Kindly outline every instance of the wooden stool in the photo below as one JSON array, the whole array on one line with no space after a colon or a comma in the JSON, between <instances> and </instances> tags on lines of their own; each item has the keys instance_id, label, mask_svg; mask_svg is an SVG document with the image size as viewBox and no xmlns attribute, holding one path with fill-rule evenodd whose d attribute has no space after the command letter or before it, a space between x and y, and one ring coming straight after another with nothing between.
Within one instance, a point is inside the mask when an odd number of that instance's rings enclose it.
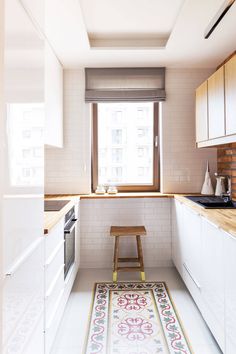
<instances>
[{"instance_id":1,"label":"wooden stool","mask_svg":"<svg viewBox=\"0 0 236 354\"><path fill-rule=\"evenodd\" d=\"M111 236L115 236L115 246L114 250L113 269L113 282L117 282L117 271L141 271L141 281L145 281L144 263L143 259L143 255L141 241L140 236L146 235L146 230L144 226L111 226L110 233ZM137 247L138 257L136 258L119 258L119 236L136 236ZM139 263L139 266L127 267L124 266L119 268L118 263L120 262L132 262Z\"/></svg>"}]
</instances>

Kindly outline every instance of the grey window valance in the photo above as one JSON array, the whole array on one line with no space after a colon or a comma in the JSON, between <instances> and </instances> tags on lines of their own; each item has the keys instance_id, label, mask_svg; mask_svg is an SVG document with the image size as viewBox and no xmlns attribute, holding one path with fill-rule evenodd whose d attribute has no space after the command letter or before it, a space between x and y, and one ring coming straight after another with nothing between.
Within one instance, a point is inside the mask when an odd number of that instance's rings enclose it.
<instances>
[{"instance_id":1,"label":"grey window valance","mask_svg":"<svg viewBox=\"0 0 236 354\"><path fill-rule=\"evenodd\" d=\"M116 102L125 101L129 102L142 101L165 101L166 96L165 89L165 67L159 68L85 68L85 78L86 82L85 99L86 102Z\"/></svg>"}]
</instances>

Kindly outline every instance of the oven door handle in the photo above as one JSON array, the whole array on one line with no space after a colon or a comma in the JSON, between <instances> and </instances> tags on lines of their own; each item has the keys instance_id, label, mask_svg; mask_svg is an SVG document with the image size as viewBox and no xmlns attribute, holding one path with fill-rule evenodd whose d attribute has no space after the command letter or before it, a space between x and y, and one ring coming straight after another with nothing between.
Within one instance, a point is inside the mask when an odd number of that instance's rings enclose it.
<instances>
[{"instance_id":1,"label":"oven door handle","mask_svg":"<svg viewBox=\"0 0 236 354\"><path fill-rule=\"evenodd\" d=\"M64 234L70 234L73 230L75 228L77 219L73 219L73 223L72 226L68 229L64 229Z\"/></svg>"}]
</instances>

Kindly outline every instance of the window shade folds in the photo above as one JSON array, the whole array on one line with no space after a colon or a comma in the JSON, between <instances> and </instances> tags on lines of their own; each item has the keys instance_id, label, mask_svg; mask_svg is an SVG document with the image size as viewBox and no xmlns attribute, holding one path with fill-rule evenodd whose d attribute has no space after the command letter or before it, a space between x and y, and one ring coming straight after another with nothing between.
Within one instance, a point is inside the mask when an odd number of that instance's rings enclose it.
<instances>
[{"instance_id":1,"label":"window shade folds","mask_svg":"<svg viewBox=\"0 0 236 354\"><path fill-rule=\"evenodd\" d=\"M165 90L165 68L86 68L85 71L86 82L85 101L88 102L121 102L128 101L126 102L145 101L164 101L166 97Z\"/></svg>"}]
</instances>

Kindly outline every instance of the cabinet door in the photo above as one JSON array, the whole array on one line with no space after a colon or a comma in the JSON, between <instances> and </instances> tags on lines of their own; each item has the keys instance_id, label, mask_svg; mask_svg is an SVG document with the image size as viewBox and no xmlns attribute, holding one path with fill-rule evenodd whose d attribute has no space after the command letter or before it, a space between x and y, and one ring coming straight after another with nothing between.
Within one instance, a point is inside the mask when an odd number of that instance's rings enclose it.
<instances>
[{"instance_id":1,"label":"cabinet door","mask_svg":"<svg viewBox=\"0 0 236 354\"><path fill-rule=\"evenodd\" d=\"M199 261L203 267L202 290L202 298L204 303L203 316L213 334L221 348L224 352L224 281L223 258L223 241L224 237L223 232L214 225L209 223L207 220L203 219L203 247L202 252L199 256Z\"/></svg>"},{"instance_id":2,"label":"cabinet door","mask_svg":"<svg viewBox=\"0 0 236 354\"><path fill-rule=\"evenodd\" d=\"M3 341L3 349L0 353L11 353L24 354L29 353L42 354L44 347L43 320L44 294L43 295L44 285L44 273L42 263L44 248L44 237L42 234L41 240L37 241L27 249L21 259L16 262L8 272L4 282L3 297L3 326L4 330ZM35 343L31 342L33 338Z\"/></svg>"},{"instance_id":3,"label":"cabinet door","mask_svg":"<svg viewBox=\"0 0 236 354\"><path fill-rule=\"evenodd\" d=\"M225 136L225 124L224 101L224 67L219 68L208 80L208 106L209 128L209 139L212 139Z\"/></svg>"},{"instance_id":4,"label":"cabinet door","mask_svg":"<svg viewBox=\"0 0 236 354\"><path fill-rule=\"evenodd\" d=\"M234 354L236 346L236 324L235 320L236 316L236 280L235 276L236 264L236 238L228 234L224 233L224 252L225 274L225 333L226 335L225 340L226 344L225 353L230 354Z\"/></svg>"},{"instance_id":5,"label":"cabinet door","mask_svg":"<svg viewBox=\"0 0 236 354\"><path fill-rule=\"evenodd\" d=\"M183 270L182 261L183 243L183 239L181 239L182 231L183 231L182 220L182 204L177 200L173 200L172 207L172 259L177 269L181 275Z\"/></svg>"},{"instance_id":6,"label":"cabinet door","mask_svg":"<svg viewBox=\"0 0 236 354\"><path fill-rule=\"evenodd\" d=\"M201 256L202 250L202 220L200 216L194 211L188 207L184 206L183 207L184 242L183 256L182 260L183 264L183 278L191 294L198 306L201 311L201 292L202 270L201 263L199 260Z\"/></svg>"},{"instance_id":7,"label":"cabinet door","mask_svg":"<svg viewBox=\"0 0 236 354\"><path fill-rule=\"evenodd\" d=\"M46 144L58 147L63 147L63 70L61 65L49 45L45 43L45 144Z\"/></svg>"},{"instance_id":8,"label":"cabinet door","mask_svg":"<svg viewBox=\"0 0 236 354\"><path fill-rule=\"evenodd\" d=\"M196 142L199 142L208 140L208 109L207 88L207 81L206 81L198 87L196 91Z\"/></svg>"},{"instance_id":9,"label":"cabinet door","mask_svg":"<svg viewBox=\"0 0 236 354\"><path fill-rule=\"evenodd\" d=\"M236 56L233 57L233 58L228 61L225 65L225 99L226 119L226 135L235 134L236 134Z\"/></svg>"},{"instance_id":10,"label":"cabinet door","mask_svg":"<svg viewBox=\"0 0 236 354\"><path fill-rule=\"evenodd\" d=\"M44 272L43 263L44 257L43 214L44 172L44 141L43 137L44 125L44 40L38 36L38 32L22 5L21 1L15 0L6 0L4 4L4 45L4 88L5 110L3 119L4 125L0 163L2 168L2 151L4 155L4 166L1 170L2 183L4 197L2 206L3 213L1 220L3 226L0 233L3 238L3 249L1 249L4 260L4 283L0 290L3 294L3 348L0 343L0 353L31 354L42 354L44 350L44 335L43 331L44 313ZM42 13L43 11L43 1L41 1Z\"/></svg>"}]
</instances>

